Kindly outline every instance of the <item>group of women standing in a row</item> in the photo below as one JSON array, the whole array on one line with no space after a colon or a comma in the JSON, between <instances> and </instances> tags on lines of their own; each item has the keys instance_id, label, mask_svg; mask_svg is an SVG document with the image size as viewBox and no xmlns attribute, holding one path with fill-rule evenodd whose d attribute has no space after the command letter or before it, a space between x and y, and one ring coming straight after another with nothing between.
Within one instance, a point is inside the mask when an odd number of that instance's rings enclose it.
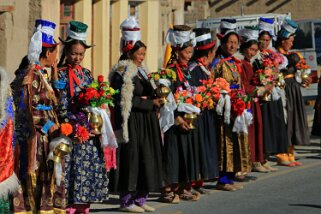
<instances>
[{"instance_id":1,"label":"group of women standing in a row","mask_svg":"<svg viewBox=\"0 0 321 214\"><path fill-rule=\"evenodd\" d=\"M103 150L100 144L99 136L92 134L85 138L74 134L70 136L73 145L71 154L62 160L62 179L57 183L55 168L50 160L50 142L55 141L61 134L60 123L87 120L84 110L77 102L77 97L82 90L93 81L92 73L80 65L84 57L86 49L92 47L86 44L86 25L80 22L70 21L60 62L56 62L57 44L53 39L55 24L44 20L37 20L35 33L31 40L27 59L23 60L16 74L16 78L12 85L16 110L15 118L16 146L15 150L16 164L15 171L21 183L19 190L13 200L14 212L19 213L32 213L35 209L47 213L88 213L90 203L108 201L108 187L120 193L120 210L128 212L151 212L156 210L145 203L149 192L162 192L161 201L169 203L177 203L181 200L195 201L208 192L204 187L204 181L218 179L216 189L233 191L243 188L233 181L245 181L253 178L247 174L252 170L267 172L277 170L266 163L268 155L277 154L279 164L289 166L300 165L294 160L293 145L308 143L306 120L299 84L294 80L295 66L298 59L290 54L287 58L289 63L282 68L286 84L284 93L275 85L258 86L254 84L256 66L252 59L263 54L270 46L274 33L273 20L261 18L259 29L245 28L239 35L236 31L237 24L235 20L222 20L219 34L220 46L216 49L216 42L212 37L209 29L203 28L192 29L184 25L176 25L167 33L166 41L172 45L172 55L167 67L176 73L177 79L169 86L173 94L178 90L189 90L202 85L202 81L210 79L223 78L228 82L232 90L241 88L253 97L250 108L253 115L253 124L249 126L248 132L233 132L234 117L223 110L220 115L216 110L203 110L198 116L195 122L195 130L191 128L184 118L184 113L176 109L171 112L174 118L163 133L160 128L158 113L164 104L155 92L157 87L149 77L149 72L143 63L147 48L141 40L140 28L135 18L130 17L121 24L122 35L121 46L122 55L110 73L109 80L112 87L121 91L115 97L115 107L110 110L114 131L119 147L117 151L117 169L109 176L112 181L109 185ZM286 19L277 38L278 50L286 55L292 45L296 26L294 22ZM267 93L274 95L271 101L262 103L259 98ZM239 60L234 56L238 50L239 46L244 60ZM51 68L51 79L49 79L46 68ZM190 108L189 111L200 113L197 109Z\"/></svg>"}]
</instances>

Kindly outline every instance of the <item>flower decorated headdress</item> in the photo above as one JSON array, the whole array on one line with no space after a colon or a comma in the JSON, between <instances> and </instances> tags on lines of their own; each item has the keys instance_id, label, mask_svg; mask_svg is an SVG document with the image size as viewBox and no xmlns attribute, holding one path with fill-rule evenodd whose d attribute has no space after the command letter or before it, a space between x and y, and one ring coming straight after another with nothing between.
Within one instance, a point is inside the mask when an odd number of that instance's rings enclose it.
<instances>
[{"instance_id":1,"label":"flower decorated headdress","mask_svg":"<svg viewBox=\"0 0 321 214\"><path fill-rule=\"evenodd\" d=\"M237 34L236 30L237 26L236 23L236 19L222 19L220 25L220 32L221 33L217 34L217 36L220 40L222 39L228 34L232 32L235 32Z\"/></svg>"},{"instance_id":2,"label":"flower decorated headdress","mask_svg":"<svg viewBox=\"0 0 321 214\"><path fill-rule=\"evenodd\" d=\"M269 33L271 37L274 37L275 36L274 29L275 25L274 24L274 19L272 18L267 18L261 17L260 16L258 25L259 31L259 33L261 33L265 31Z\"/></svg>"},{"instance_id":3,"label":"flower decorated headdress","mask_svg":"<svg viewBox=\"0 0 321 214\"><path fill-rule=\"evenodd\" d=\"M281 38L286 39L295 34L296 31L298 27L298 24L294 21L289 19L285 19L283 23L279 32L278 33L278 37Z\"/></svg>"},{"instance_id":4,"label":"flower decorated headdress","mask_svg":"<svg viewBox=\"0 0 321 214\"><path fill-rule=\"evenodd\" d=\"M211 35L210 30L209 28L196 28L192 31L195 32L195 36L196 43L195 50L206 50L214 47L216 43L216 40L213 40Z\"/></svg>"},{"instance_id":5,"label":"flower decorated headdress","mask_svg":"<svg viewBox=\"0 0 321 214\"><path fill-rule=\"evenodd\" d=\"M239 36L241 36L243 40L244 43L249 41L253 40L257 41L258 40L259 32L257 27L247 26L246 26L238 32Z\"/></svg>"},{"instance_id":6,"label":"flower decorated headdress","mask_svg":"<svg viewBox=\"0 0 321 214\"><path fill-rule=\"evenodd\" d=\"M47 20L37 19L35 22L35 30L28 47L28 58L30 62L31 63L35 63L33 62L39 61L39 58L42 51L42 47L54 47L59 44L54 41L53 37L56 24Z\"/></svg>"},{"instance_id":7,"label":"flower decorated headdress","mask_svg":"<svg viewBox=\"0 0 321 214\"><path fill-rule=\"evenodd\" d=\"M140 27L138 23L138 22L134 16L132 16L128 18L121 23L120 28L122 32L122 35L120 44L120 48L121 52L125 53L131 50L134 46L136 41L141 40L141 34Z\"/></svg>"},{"instance_id":8,"label":"flower decorated headdress","mask_svg":"<svg viewBox=\"0 0 321 214\"><path fill-rule=\"evenodd\" d=\"M84 23L77 21L70 21L68 25L67 34L67 39L65 40L61 40L63 39L59 38L64 44L75 40L79 40L82 41L85 46L86 49L95 46L93 45L89 45L86 43L87 35L87 31L88 25L87 25Z\"/></svg>"},{"instance_id":9,"label":"flower decorated headdress","mask_svg":"<svg viewBox=\"0 0 321 214\"><path fill-rule=\"evenodd\" d=\"M183 47L183 45L189 42L191 43L194 48L196 46L195 33L193 32L191 32L191 28L189 26L183 25L176 25L172 28L174 29L169 29L166 36L166 42L171 44L171 46L175 48L178 47Z\"/></svg>"}]
</instances>

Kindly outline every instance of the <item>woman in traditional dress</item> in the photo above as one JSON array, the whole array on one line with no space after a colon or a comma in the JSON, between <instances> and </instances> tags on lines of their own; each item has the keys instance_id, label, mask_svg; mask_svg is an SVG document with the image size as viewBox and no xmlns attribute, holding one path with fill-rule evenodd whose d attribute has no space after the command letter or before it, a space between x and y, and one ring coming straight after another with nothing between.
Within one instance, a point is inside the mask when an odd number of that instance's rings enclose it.
<instances>
[{"instance_id":1,"label":"woman in traditional dress","mask_svg":"<svg viewBox=\"0 0 321 214\"><path fill-rule=\"evenodd\" d=\"M191 192L192 182L198 178L196 170L198 162L195 157L194 145L198 145L197 129L190 129L188 123L183 119L184 113L175 110L175 124L164 133L164 176L166 185L163 190L161 201L169 203L178 203L180 197L182 200L195 201L199 199L199 194ZM189 90L191 86L191 74L188 67L188 63L192 56L195 43L195 34L191 32L191 28L185 25L174 25L172 29L167 32L166 40L171 44L172 54L167 67L176 72L176 81L171 84L172 93L174 93L178 90Z\"/></svg>"},{"instance_id":2,"label":"woman in traditional dress","mask_svg":"<svg viewBox=\"0 0 321 214\"><path fill-rule=\"evenodd\" d=\"M294 145L304 145L309 144L309 131L306 113L303 98L301 92L301 87L304 83L306 88L311 82L309 78L302 81L301 77L296 75L296 70L294 62L299 63L303 58L297 54L290 56L291 60L287 69L283 70L285 85L286 107L287 117L288 151L287 153L278 154L277 157L280 165L293 166L298 166L302 165L302 163L295 161L294 152ZM293 45L295 33L298 27L298 26L293 20L285 19L280 31L278 33L278 37L275 46L278 51L282 54L288 57L289 52ZM301 80L299 83L296 79Z\"/></svg>"},{"instance_id":3,"label":"woman in traditional dress","mask_svg":"<svg viewBox=\"0 0 321 214\"><path fill-rule=\"evenodd\" d=\"M54 138L59 136L59 125L57 116L54 110L57 105L57 100L48 79L48 74L44 68L52 67L52 75L56 75L56 66L57 44L53 39L54 30L56 25L49 21L40 19L36 21L36 29L29 44L28 57L30 64L26 72L22 83L24 90L25 112L27 120L18 122L28 122L30 129L30 134L27 140L27 145L16 151L17 158L16 169L21 185L18 194L16 194L13 200L14 212L19 213L31 213L35 212L52 213L65 213L65 188L63 180L60 180L60 184L54 181L54 169L53 164L49 159L49 145ZM22 110L17 107L17 111ZM18 155L24 153L28 155Z\"/></svg>"},{"instance_id":4,"label":"woman in traditional dress","mask_svg":"<svg viewBox=\"0 0 321 214\"><path fill-rule=\"evenodd\" d=\"M220 174L216 189L228 191L234 191L243 188L243 186L237 185L234 182L236 172L249 172L251 168L250 164L249 149L247 133L243 132L238 133L232 131L235 118L229 115L230 112L225 108L224 116L219 116L218 129L217 127L219 143L218 141L219 152ZM232 90L234 89L241 89L241 76L242 68L239 60L233 57L238 48L239 42L239 35L235 32L236 26L236 20L232 19L221 19L220 33L218 37L221 41L221 46L218 48L216 57L213 64L214 68L214 74L216 78L224 78L230 85Z\"/></svg>"},{"instance_id":5,"label":"woman in traditional dress","mask_svg":"<svg viewBox=\"0 0 321 214\"><path fill-rule=\"evenodd\" d=\"M262 91L263 95L267 93L275 95L270 95L270 101L261 102L261 107L263 127L263 134L264 156L264 162L256 162L253 167L253 171L261 172L265 173L268 172L272 172L278 170L277 168L271 166L270 162L268 162L268 156L283 152L287 150L287 134L286 130L285 119L282 102L282 93L279 92L282 90L276 87L270 88L266 88L269 90ZM259 52L258 57L253 63L253 67L255 71L259 69L263 69L261 61L262 55L267 53L267 51L275 52L271 45L272 40L274 36L274 20L266 18L260 18L259 23ZM279 68L284 67L284 65L279 65Z\"/></svg>"},{"instance_id":6,"label":"woman in traditional dress","mask_svg":"<svg viewBox=\"0 0 321 214\"><path fill-rule=\"evenodd\" d=\"M79 213L77 212L89 213L90 203L102 202L108 199L108 180L104 155L99 136L92 134L87 140L76 135L74 130L72 137L73 146L71 154L66 159L66 174L65 178L68 206L67 213ZM94 79L91 71L85 68L80 65L84 58L86 49L93 47L86 44L86 35L87 25L81 22L71 21L68 26L67 39L63 42L64 46L62 55L59 64L59 70L58 74L52 77L53 85L59 98L58 116L61 123L69 122L76 131L80 121L88 121L87 116L77 100L79 94L85 86L91 84ZM90 128L84 125L83 127Z\"/></svg>"},{"instance_id":7,"label":"woman in traditional dress","mask_svg":"<svg viewBox=\"0 0 321 214\"><path fill-rule=\"evenodd\" d=\"M119 61L113 68L110 75L111 86L120 91L120 95L116 97L114 110L115 118L115 131L119 145L119 160L117 169L119 174L116 184L116 188L120 194L120 207L121 211L130 212L136 212L153 211L156 210L146 204L148 193L154 191L158 192L162 187L163 178L162 171L162 147L160 129L158 118L156 112L161 107L161 102L160 98L155 97L155 85L151 84L148 77L148 70L143 64L146 53L146 46L140 40L141 36L140 29L135 17L130 17L121 24L122 34L122 39L121 44L123 53Z\"/></svg>"},{"instance_id":8,"label":"woman in traditional dress","mask_svg":"<svg viewBox=\"0 0 321 214\"><path fill-rule=\"evenodd\" d=\"M219 174L218 166L216 124L215 112L212 110L204 109L198 117L196 124L198 133L198 144L195 145L196 163L199 169L197 178L192 187L198 192L202 194L209 194L209 190L204 189L204 180L209 180L217 178ZM193 56L189 64L189 68L191 72L191 86L196 87L203 85L202 81L214 77L209 66L215 57L216 49L215 45L217 40L213 40L210 33L210 29L206 28L197 28L192 30L194 31L196 38L196 44Z\"/></svg>"},{"instance_id":9,"label":"woman in traditional dress","mask_svg":"<svg viewBox=\"0 0 321 214\"><path fill-rule=\"evenodd\" d=\"M9 87L8 82L10 82L10 75L0 66L0 154L0 167L1 171L0 176L0 213L6 214L10 214L10 204L9 197L18 190L19 186L19 182L17 177L14 171L14 143L13 139L14 131L14 119L13 100L10 88Z\"/></svg>"},{"instance_id":10,"label":"woman in traditional dress","mask_svg":"<svg viewBox=\"0 0 321 214\"><path fill-rule=\"evenodd\" d=\"M241 76L242 84L244 88L246 93L251 97L251 110L253 117L253 122L248 128L248 139L249 143L250 151L251 162L254 169L259 164L260 164L264 161L263 152L263 127L261 109L260 105L259 98L266 90L270 90L271 85L263 86L257 88L257 84L255 82L256 76L252 66L251 61L258 51L258 28L246 27L239 32L239 33L242 38L242 43L240 47L240 51L244 58L242 61L242 71ZM267 169L263 169L263 171L267 172Z\"/></svg>"}]
</instances>

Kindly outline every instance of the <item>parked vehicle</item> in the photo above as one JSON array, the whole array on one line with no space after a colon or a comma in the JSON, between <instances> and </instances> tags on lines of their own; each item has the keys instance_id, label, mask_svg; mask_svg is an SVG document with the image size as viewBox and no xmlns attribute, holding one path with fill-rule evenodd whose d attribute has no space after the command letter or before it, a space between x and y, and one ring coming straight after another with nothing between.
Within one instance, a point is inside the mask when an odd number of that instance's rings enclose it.
<instances>
[{"instance_id":1,"label":"parked vehicle","mask_svg":"<svg viewBox=\"0 0 321 214\"><path fill-rule=\"evenodd\" d=\"M318 81L319 76L320 78L321 60L321 18L316 20L301 20L297 21L299 27L297 31L294 43L293 50L301 52L306 61L311 68L312 83L309 88L302 88L302 94L306 100L315 99L317 95Z\"/></svg>"}]
</instances>

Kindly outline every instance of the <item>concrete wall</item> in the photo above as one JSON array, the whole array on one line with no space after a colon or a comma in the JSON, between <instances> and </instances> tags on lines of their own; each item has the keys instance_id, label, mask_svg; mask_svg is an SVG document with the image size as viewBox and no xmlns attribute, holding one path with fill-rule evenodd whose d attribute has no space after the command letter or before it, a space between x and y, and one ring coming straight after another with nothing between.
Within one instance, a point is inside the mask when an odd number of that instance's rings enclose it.
<instances>
[{"instance_id":1,"label":"concrete wall","mask_svg":"<svg viewBox=\"0 0 321 214\"><path fill-rule=\"evenodd\" d=\"M88 25L88 34L87 43L97 45L87 50L83 64L83 66L93 70L95 76L102 74L107 75L113 64L116 63L120 55L119 44L121 33L119 27L120 23L129 16L129 4L134 0L77 0L75 3L75 20L82 21ZM60 0L4 0L15 6L12 12L0 12L0 66L4 66L8 70L12 72L18 67L23 56L27 55L28 45L34 30L35 19L40 18L47 19L56 23L55 39L58 40L59 33L60 13ZM148 47L146 63L151 70L155 70L163 65L163 58L165 46L164 38L168 29L171 24L184 24L184 0L146 0L144 1L138 1L138 14L142 30L142 40ZM4 1L0 0L0 4Z\"/></svg>"}]
</instances>

